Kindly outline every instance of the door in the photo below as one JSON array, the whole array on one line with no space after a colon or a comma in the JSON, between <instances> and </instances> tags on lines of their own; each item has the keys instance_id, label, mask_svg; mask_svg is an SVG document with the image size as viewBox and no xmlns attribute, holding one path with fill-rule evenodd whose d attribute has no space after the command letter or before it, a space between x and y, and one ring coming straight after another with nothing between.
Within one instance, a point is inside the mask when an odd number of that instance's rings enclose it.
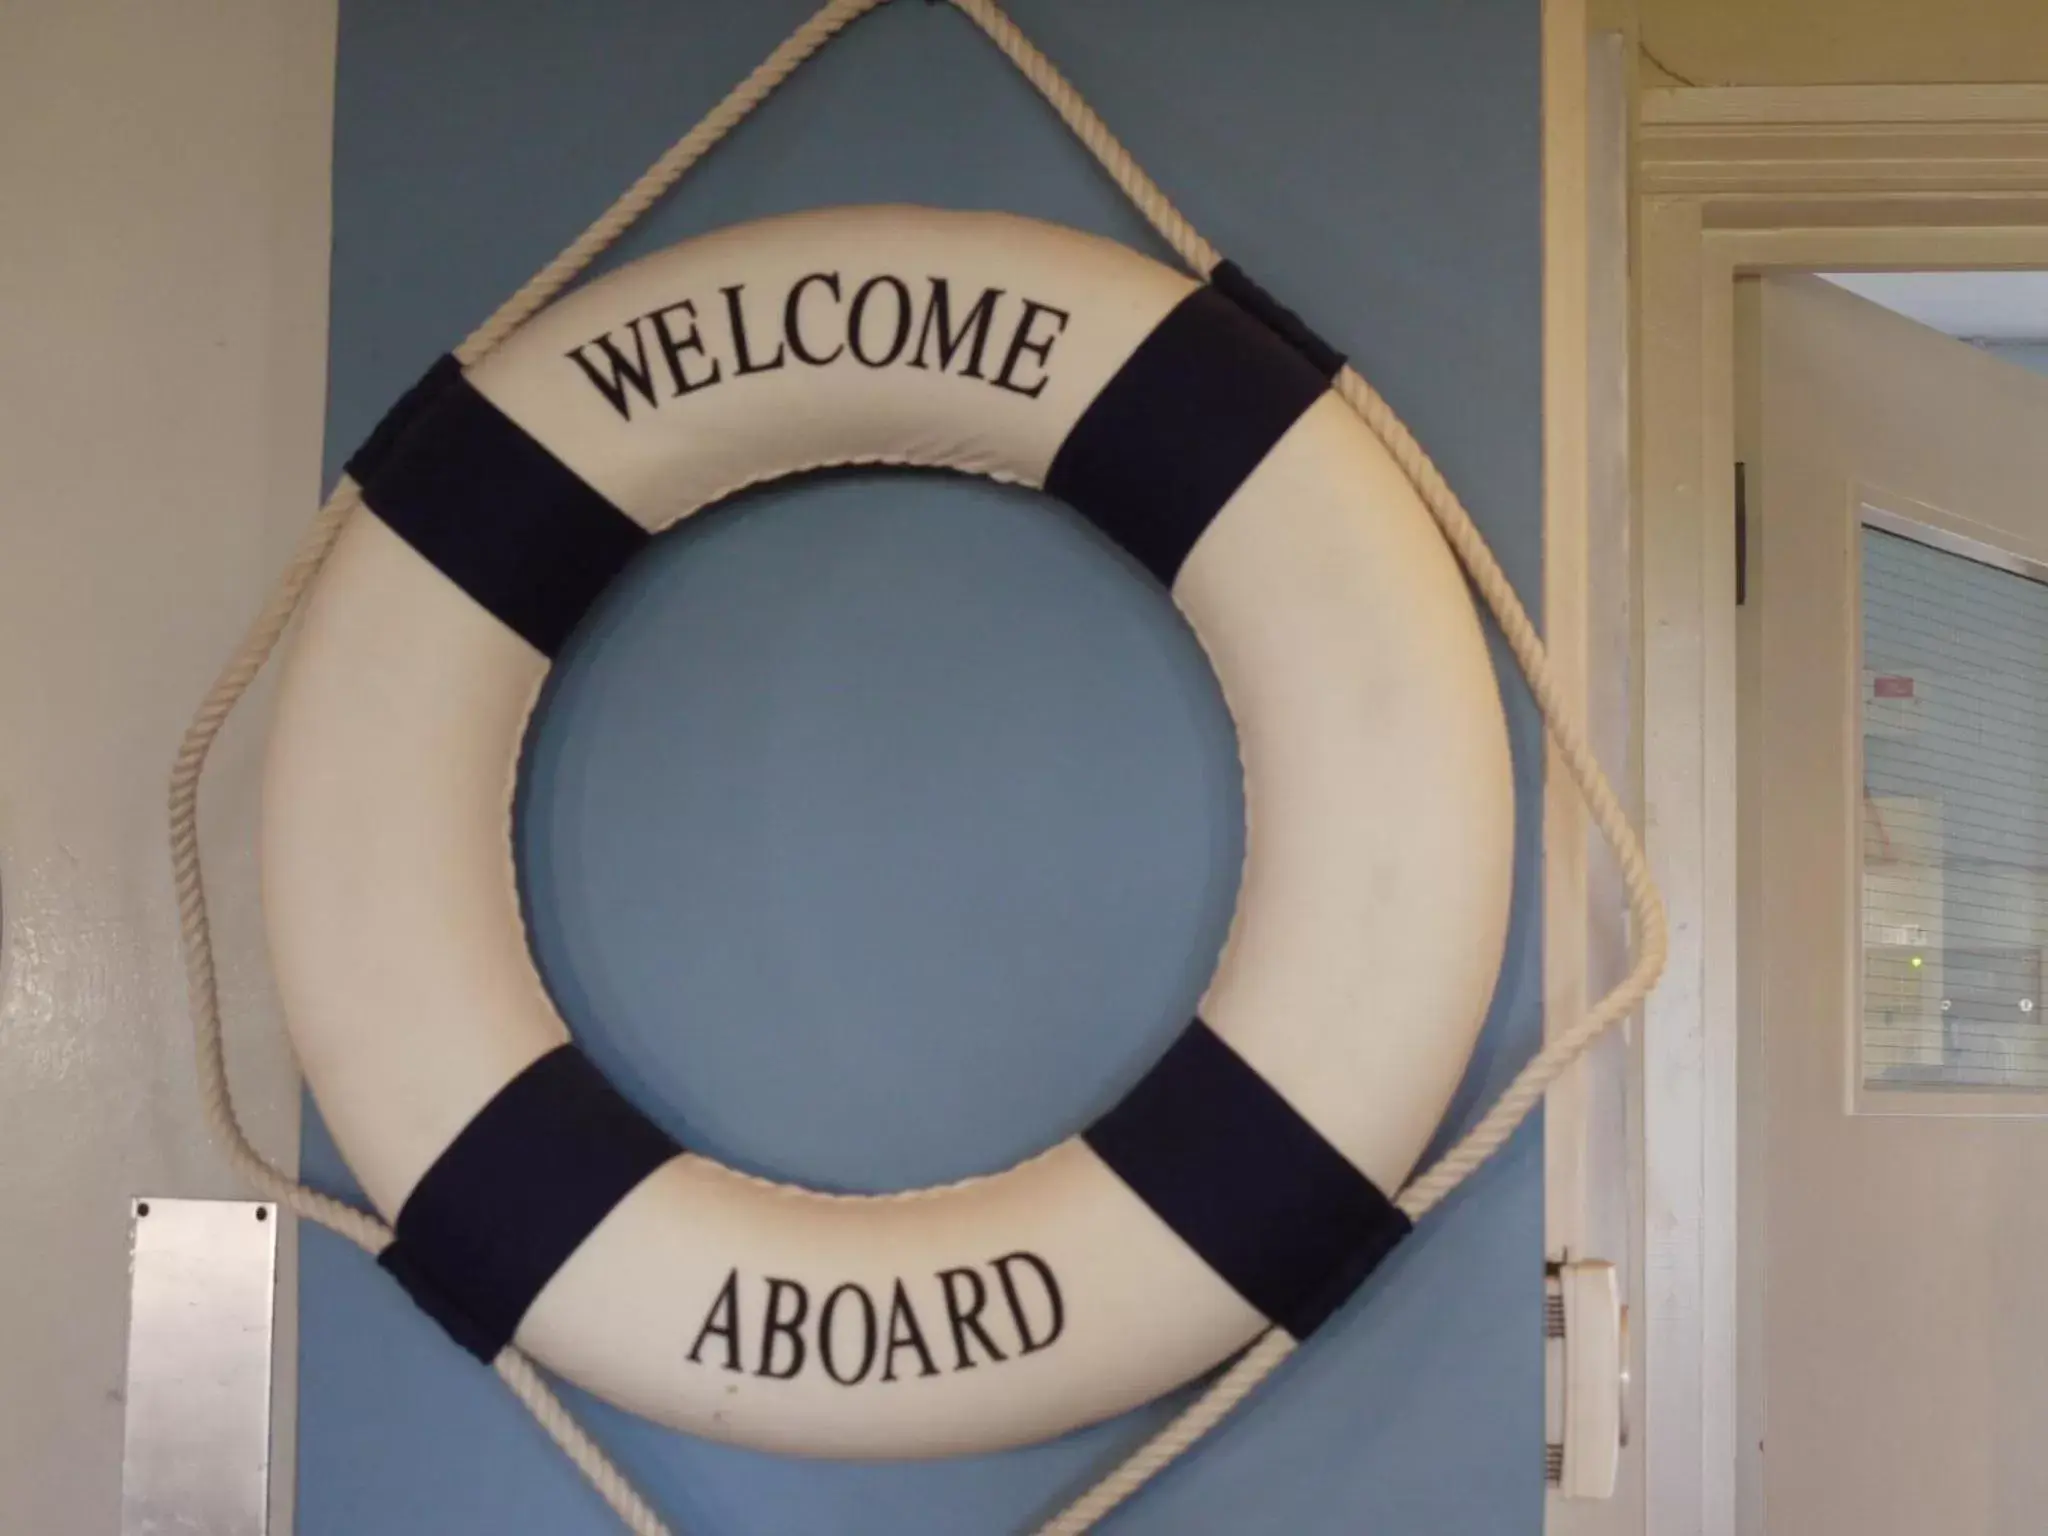
<instances>
[{"instance_id":1,"label":"door","mask_svg":"<svg viewBox=\"0 0 2048 1536\"><path fill-rule=\"evenodd\" d=\"M1746 595L1738 615L1741 679L1741 1277L1742 1529L1780 1536L2035 1536L2048 1528L2048 954L2048 381L1808 277L1747 281L1738 296L1738 419L1748 522Z\"/></svg>"}]
</instances>

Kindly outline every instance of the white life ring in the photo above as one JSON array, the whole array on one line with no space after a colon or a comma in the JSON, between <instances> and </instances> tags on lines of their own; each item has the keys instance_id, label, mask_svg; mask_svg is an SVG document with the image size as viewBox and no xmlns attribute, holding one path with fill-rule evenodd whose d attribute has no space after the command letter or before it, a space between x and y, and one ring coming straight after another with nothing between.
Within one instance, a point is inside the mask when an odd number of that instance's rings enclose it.
<instances>
[{"instance_id":1,"label":"white life ring","mask_svg":"<svg viewBox=\"0 0 2048 1536\"><path fill-rule=\"evenodd\" d=\"M1106 240L1003 214L853 207L772 219L693 240L633 264L555 303L466 376L445 362L387 419L352 467L366 494L310 598L280 689L265 784L262 869L274 960L297 1054L340 1149L399 1237L383 1261L457 1338L486 1359L508 1341L616 1404L691 1431L760 1448L839 1456L918 1456L983 1450L1043 1438L1137 1405L1209 1368L1273 1324L1304 1335L1345 1297L1407 1225L1390 1203L1447 1106L1489 1002L1509 914L1512 803L1505 729L1486 649L1461 577L1417 497L1375 437L1326 387L1337 359L1230 268L1205 285ZM649 533L758 481L849 462L946 467L1043 488L1075 505L1162 579L1206 648L1239 733L1249 831L1237 915L1197 1020L1123 1103L1086 1131L1002 1174L901 1196L833 1197L762 1182L675 1147L577 1054L529 956L515 884L508 819L523 730L556 646Z\"/></svg>"}]
</instances>

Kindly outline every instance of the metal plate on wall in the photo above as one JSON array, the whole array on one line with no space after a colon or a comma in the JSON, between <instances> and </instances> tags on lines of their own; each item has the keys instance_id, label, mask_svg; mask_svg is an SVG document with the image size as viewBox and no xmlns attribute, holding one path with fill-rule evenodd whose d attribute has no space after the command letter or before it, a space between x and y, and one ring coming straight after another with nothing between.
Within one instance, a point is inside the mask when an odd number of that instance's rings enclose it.
<instances>
[{"instance_id":1,"label":"metal plate on wall","mask_svg":"<svg viewBox=\"0 0 2048 1536\"><path fill-rule=\"evenodd\" d=\"M264 1536L267 1530L277 1213L268 1203L149 1198L134 1201L121 1536Z\"/></svg>"}]
</instances>

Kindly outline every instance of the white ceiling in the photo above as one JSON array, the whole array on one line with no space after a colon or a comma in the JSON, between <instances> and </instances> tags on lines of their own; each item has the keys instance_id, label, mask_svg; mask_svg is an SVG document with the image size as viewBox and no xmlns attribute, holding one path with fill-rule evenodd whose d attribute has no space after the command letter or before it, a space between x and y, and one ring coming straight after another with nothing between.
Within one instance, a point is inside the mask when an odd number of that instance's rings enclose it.
<instances>
[{"instance_id":1,"label":"white ceiling","mask_svg":"<svg viewBox=\"0 0 2048 1536\"><path fill-rule=\"evenodd\" d=\"M1952 336L1976 340L2007 341L2048 341L2048 271L1974 271L1964 272L1825 273L1819 275L1878 304Z\"/></svg>"}]
</instances>

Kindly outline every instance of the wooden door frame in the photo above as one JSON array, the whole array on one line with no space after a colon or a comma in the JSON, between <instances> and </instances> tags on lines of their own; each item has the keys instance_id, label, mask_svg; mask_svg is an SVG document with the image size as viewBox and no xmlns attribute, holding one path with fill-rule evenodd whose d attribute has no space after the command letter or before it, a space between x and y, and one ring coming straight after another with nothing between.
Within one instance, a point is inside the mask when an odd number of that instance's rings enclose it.
<instances>
[{"instance_id":1,"label":"wooden door frame","mask_svg":"<svg viewBox=\"0 0 2048 1536\"><path fill-rule=\"evenodd\" d=\"M1672 964L1644 1014L1640 1070L1641 1351L1646 1530L1661 1536L1736 1536L1737 1472L1761 1465L1757 1435L1745 1432L1737 1380L1737 1299L1744 1255L1737 1195L1737 1112L1745 1054L1738 1049L1734 563L1734 285L1740 274L1777 270L2048 267L2048 85L1680 88L1643 93L1637 126L1635 355L1640 625L1636 636L1642 801L1647 843L1671 915Z\"/></svg>"}]
</instances>

